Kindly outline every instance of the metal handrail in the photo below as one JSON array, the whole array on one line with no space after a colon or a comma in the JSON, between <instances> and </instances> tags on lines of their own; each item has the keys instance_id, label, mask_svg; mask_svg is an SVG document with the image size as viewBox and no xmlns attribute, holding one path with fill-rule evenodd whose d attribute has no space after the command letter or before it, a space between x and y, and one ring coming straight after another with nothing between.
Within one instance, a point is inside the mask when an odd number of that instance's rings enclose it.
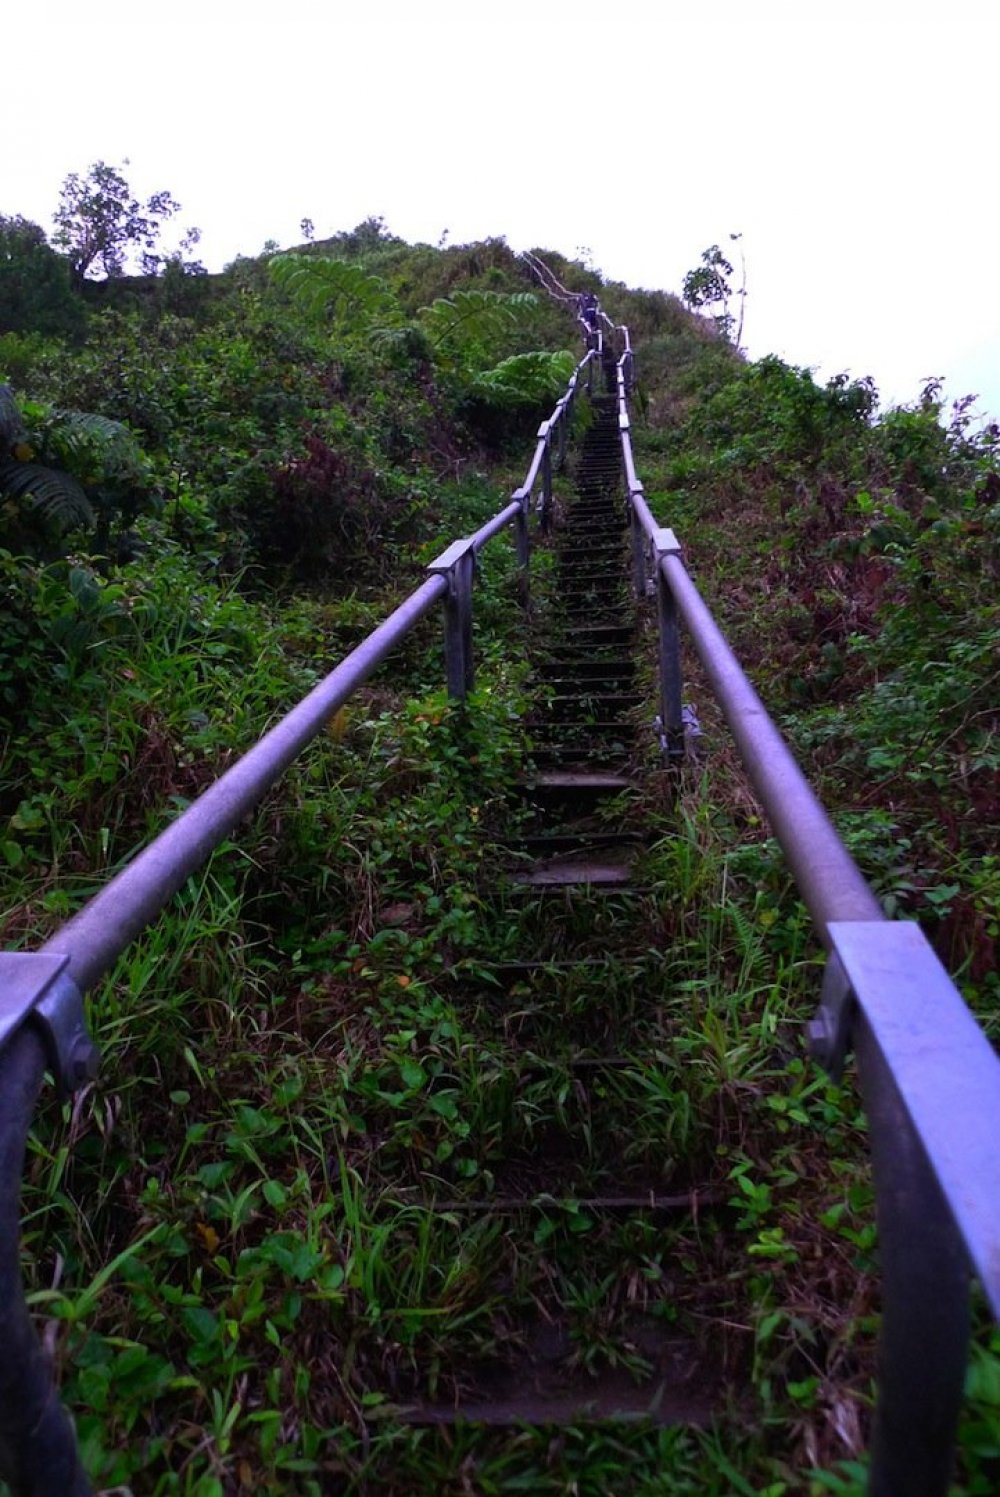
<instances>
[{"instance_id":1,"label":"metal handrail","mask_svg":"<svg viewBox=\"0 0 1000 1497\"><path fill-rule=\"evenodd\" d=\"M916 924L889 922L689 576L674 532L657 525L635 470L628 407L631 348L627 338L617 371L619 428L632 534L635 588L642 597L652 588L658 600L661 725L665 750L675 760L683 754L684 723L678 620L684 622L760 800L829 956L818 1015L808 1027L812 1053L837 1077L850 1047L855 1053L871 1139L883 1281L878 1394L871 1445L869 1491L873 1497L945 1497L949 1487L968 1356L970 1267L978 1276L995 1316L1000 1320L1000 1155L994 1130L1000 1114L1000 1060Z\"/></svg>"},{"instance_id":2,"label":"metal handrail","mask_svg":"<svg viewBox=\"0 0 1000 1497\"><path fill-rule=\"evenodd\" d=\"M947 1490L967 1357L969 1265L978 1273L993 1311L1000 1317L1000 1156L983 1124L1000 1115L1000 1062L917 926L888 921L688 575L677 536L654 519L635 467L628 400L635 370L630 334L600 313L623 347L616 368L618 422L631 523L635 590L656 595L660 630L661 731L668 756L677 763L685 749L679 626L685 624L829 956L820 1009L809 1030L814 1053L835 1073L853 1046L871 1133L884 1287L879 1390L872 1444L870 1492L876 1497L942 1497ZM0 953L0 1345L0 1473L17 1497L84 1497L88 1490L70 1425L59 1403L24 1301L17 1245L17 1197L26 1133L46 1064L66 1092L93 1076L96 1058L84 1024L82 998L368 676L439 601L444 604L448 692L461 700L472 684L471 618L474 557L490 539L512 524L525 578L530 558L529 517L548 526L553 498L553 466L564 461L572 411L584 374L591 391L595 364L604 358L607 339L581 318L588 348L549 419L541 425L524 482L495 516L430 563L428 578L287 715L35 953Z\"/></svg>"},{"instance_id":3,"label":"metal handrail","mask_svg":"<svg viewBox=\"0 0 1000 1497\"><path fill-rule=\"evenodd\" d=\"M18 1243L18 1185L23 1167L24 1143L47 1064L66 1095L97 1075L97 1053L87 1033L82 998L267 791L337 711L438 601L444 603L446 680L450 695L461 700L472 686L472 584L476 554L494 537L513 523L518 559L525 578L530 558L529 519L534 507L540 526L547 526L553 495L553 443L558 463L564 461L568 429L581 376L591 374L593 354L586 352L547 422L542 423L526 477L507 505L472 534L457 541L428 566L429 576L304 698L35 952L0 952L0 1347L0 1477L17 1497L85 1497L90 1489L81 1467L72 1428L58 1400L48 1360L38 1344L24 1298ZM542 494L533 506L533 493L541 473Z\"/></svg>"}]
</instances>

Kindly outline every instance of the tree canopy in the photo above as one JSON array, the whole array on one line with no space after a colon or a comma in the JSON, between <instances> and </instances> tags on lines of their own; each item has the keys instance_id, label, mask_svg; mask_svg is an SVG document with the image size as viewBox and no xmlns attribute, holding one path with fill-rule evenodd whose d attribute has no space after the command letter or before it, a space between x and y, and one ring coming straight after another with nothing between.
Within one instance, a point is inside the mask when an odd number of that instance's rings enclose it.
<instances>
[{"instance_id":1,"label":"tree canopy","mask_svg":"<svg viewBox=\"0 0 1000 1497\"><path fill-rule=\"evenodd\" d=\"M123 274L129 255L138 252L142 271L155 274L163 260L157 249L163 223L179 211L181 206L167 190L154 193L144 203L135 196L121 170L100 160L91 165L86 174L70 173L63 183L59 205L54 215L56 230L53 241L68 254L73 279L77 284L93 276L117 277ZM189 231L188 242L197 242L197 231Z\"/></svg>"},{"instance_id":2,"label":"tree canopy","mask_svg":"<svg viewBox=\"0 0 1000 1497\"><path fill-rule=\"evenodd\" d=\"M82 331L85 318L84 309L73 293L68 262L49 245L42 227L21 216L5 217L0 214L0 334L30 332L48 336L55 335L72 336Z\"/></svg>"}]
</instances>

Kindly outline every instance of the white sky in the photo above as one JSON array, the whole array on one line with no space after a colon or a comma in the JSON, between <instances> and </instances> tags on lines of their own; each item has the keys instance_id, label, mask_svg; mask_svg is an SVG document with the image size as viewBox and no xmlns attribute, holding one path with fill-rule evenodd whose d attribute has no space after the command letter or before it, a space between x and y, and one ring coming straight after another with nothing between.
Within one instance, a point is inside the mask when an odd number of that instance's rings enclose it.
<instances>
[{"instance_id":1,"label":"white sky","mask_svg":"<svg viewBox=\"0 0 1000 1497\"><path fill-rule=\"evenodd\" d=\"M183 203L182 220L204 230L200 254L211 269L272 239L296 244L302 217L312 217L320 237L379 213L400 236L436 243L503 234L516 249L539 244L571 254L584 245L607 277L675 292L706 246L741 230L749 267L746 342L754 357L772 351L820 373L874 374L886 401L915 400L925 376L945 375L950 395L979 392L982 408L1000 415L1000 291L996 283L1000 4L993 0L713 0L705 5L509 0L488 6L456 0L250 3L245 0L175 0L156 6L111 0L95 6L36 0L30 15L31 46L16 45L0 91L0 213L21 213L48 226L64 176L99 159L132 162L126 174L140 196L165 187Z\"/></svg>"}]
</instances>

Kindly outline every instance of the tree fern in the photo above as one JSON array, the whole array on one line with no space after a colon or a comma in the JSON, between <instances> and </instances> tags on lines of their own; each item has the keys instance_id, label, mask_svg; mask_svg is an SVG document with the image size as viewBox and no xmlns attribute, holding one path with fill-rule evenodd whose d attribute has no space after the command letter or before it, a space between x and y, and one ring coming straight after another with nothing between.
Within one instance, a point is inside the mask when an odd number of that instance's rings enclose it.
<instances>
[{"instance_id":1,"label":"tree fern","mask_svg":"<svg viewBox=\"0 0 1000 1497\"><path fill-rule=\"evenodd\" d=\"M149 500L150 462L131 431L122 423L94 413L61 410L42 405L30 405L26 411L31 435L8 387L0 385L0 503L9 506L4 517L13 542L32 548L38 541L47 551L54 538L82 529L95 533L100 549L108 548L113 522L133 519Z\"/></svg>"},{"instance_id":2,"label":"tree fern","mask_svg":"<svg viewBox=\"0 0 1000 1497\"><path fill-rule=\"evenodd\" d=\"M311 320L321 323L336 322L366 326L377 318L382 325L392 325L400 316L399 305L391 289L381 277L369 273L354 263L325 257L289 253L276 256L269 261L269 273Z\"/></svg>"},{"instance_id":3,"label":"tree fern","mask_svg":"<svg viewBox=\"0 0 1000 1497\"><path fill-rule=\"evenodd\" d=\"M371 347L391 360L397 358L412 361L430 361L431 349L423 329L413 324L403 323L398 325L376 325L370 330L369 339Z\"/></svg>"},{"instance_id":4,"label":"tree fern","mask_svg":"<svg viewBox=\"0 0 1000 1497\"><path fill-rule=\"evenodd\" d=\"M0 454L7 455L15 445L25 437L25 431L23 421L10 386L5 384L0 384Z\"/></svg>"},{"instance_id":5,"label":"tree fern","mask_svg":"<svg viewBox=\"0 0 1000 1497\"><path fill-rule=\"evenodd\" d=\"M39 438L44 455L63 467L70 469L87 485L139 483L146 477L146 457L135 437L124 424L98 414L55 409L40 425Z\"/></svg>"},{"instance_id":6,"label":"tree fern","mask_svg":"<svg viewBox=\"0 0 1000 1497\"><path fill-rule=\"evenodd\" d=\"M35 463L5 458L0 461L0 503L12 501L33 511L47 528L61 534L80 528L92 529L97 519L94 510L82 487L70 474Z\"/></svg>"},{"instance_id":7,"label":"tree fern","mask_svg":"<svg viewBox=\"0 0 1000 1497\"><path fill-rule=\"evenodd\" d=\"M576 363L573 354L566 351L553 352L534 351L510 357L492 368L477 375L472 383L472 394L494 405L508 406L541 404L559 398L573 372Z\"/></svg>"},{"instance_id":8,"label":"tree fern","mask_svg":"<svg viewBox=\"0 0 1000 1497\"><path fill-rule=\"evenodd\" d=\"M467 352L471 345L483 345L493 341L517 321L523 312L537 305L537 298L530 292L509 294L480 290L457 291L449 298L439 298L419 313L434 350L450 343L457 353Z\"/></svg>"}]
</instances>

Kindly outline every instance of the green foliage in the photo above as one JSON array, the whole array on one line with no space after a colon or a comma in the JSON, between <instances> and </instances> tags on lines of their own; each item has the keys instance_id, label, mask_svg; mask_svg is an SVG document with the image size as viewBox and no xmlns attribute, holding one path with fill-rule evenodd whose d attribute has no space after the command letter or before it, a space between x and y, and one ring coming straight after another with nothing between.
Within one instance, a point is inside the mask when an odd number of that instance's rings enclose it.
<instances>
[{"instance_id":1,"label":"green foliage","mask_svg":"<svg viewBox=\"0 0 1000 1497\"><path fill-rule=\"evenodd\" d=\"M91 529L96 521L96 515L83 489L70 474L57 471L33 462L7 458L0 460L0 500L5 518L21 520L25 508L45 532L53 532L59 536L80 528ZM10 523L4 525L5 539L12 539Z\"/></svg>"},{"instance_id":2,"label":"green foliage","mask_svg":"<svg viewBox=\"0 0 1000 1497\"><path fill-rule=\"evenodd\" d=\"M0 386L0 442L12 455L0 460L0 499L5 500L3 534L7 546L40 546L46 552L69 532L93 529L96 549L106 551L114 522L130 523L148 502L149 464L132 434L119 422L95 414L57 410L38 403L25 407L30 429L26 429L9 387Z\"/></svg>"},{"instance_id":3,"label":"green foliage","mask_svg":"<svg viewBox=\"0 0 1000 1497\"><path fill-rule=\"evenodd\" d=\"M44 361L52 347L50 341L40 334L32 333L22 334L8 333L0 335L0 381L22 386L28 382L38 365Z\"/></svg>"},{"instance_id":4,"label":"green foliage","mask_svg":"<svg viewBox=\"0 0 1000 1497\"><path fill-rule=\"evenodd\" d=\"M288 253L272 257L268 267L273 280L287 292L312 321L331 328L341 323L351 327L366 326L375 321L385 324L398 316L398 304L385 280L348 261L312 255Z\"/></svg>"},{"instance_id":5,"label":"green foliage","mask_svg":"<svg viewBox=\"0 0 1000 1497\"><path fill-rule=\"evenodd\" d=\"M875 1257L866 1147L853 1090L834 1088L805 1061L800 1038L819 980L807 919L744 786L731 774L706 694L699 697L708 755L668 799L657 770L631 815L644 841L636 895L533 901L508 888L496 840L513 836L523 812L528 645L512 548L500 537L478 557L475 606L478 689L464 712L444 698L439 618L429 617L340 713L90 1000L106 1066L97 1087L42 1114L30 1149L23 1248L37 1313L45 1317L94 1484L209 1494L222 1490L539 1491L786 1494L850 1489L873 1364ZM243 262L172 314L141 296L95 310L91 344L27 357L28 397L0 402L5 444L22 443L123 513L130 493L143 496L132 545L91 559L79 531L69 556L0 555L0 835L6 940L30 947L68 914L386 615L448 539L482 524L510 492L512 463L492 468L478 436L512 431L560 393L572 364L563 312L524 300L515 259L500 241L439 251L402 246L374 223L333 240L315 272ZM969 973L971 996L993 1014L1000 872L992 850L998 505L994 450L928 401L879 423L871 385L816 381L776 360L748 366L673 298L607 286L601 296L635 331L651 426L633 425L646 492L686 542L703 585L788 725L886 907L919 915ZM568 1337L567 1366L649 1378L648 1335L692 1336L749 1379L760 1416L695 1432L588 1423L565 1430L414 1429L398 1405L449 1399L531 1334L539 1304ZM555 1173L582 1197L628 1184L696 1190L697 1211L623 1216L551 1197L504 1217L476 1208L496 1192L551 1186ZM959 1490L987 1491L995 1447L994 1348L984 1342L971 1378ZM550 556L541 546L533 558L533 617L542 619ZM545 956L501 993L501 962ZM569 285L596 284L583 268L558 262Z\"/></svg>"},{"instance_id":6,"label":"green foliage","mask_svg":"<svg viewBox=\"0 0 1000 1497\"><path fill-rule=\"evenodd\" d=\"M536 306L538 300L532 292L505 293L485 290L466 290L438 299L420 312L421 321L435 355L462 370L481 368L489 362L496 348L525 314Z\"/></svg>"},{"instance_id":7,"label":"green foliage","mask_svg":"<svg viewBox=\"0 0 1000 1497\"><path fill-rule=\"evenodd\" d=\"M179 211L180 205L166 190L152 194L144 204L135 197L121 170L100 160L92 164L85 175L70 173L63 183L59 204L53 216L56 227L54 242L67 254L74 283L78 285L95 273L114 278L123 275L128 255L141 250L143 269L148 273L155 271L162 261L157 251L163 222Z\"/></svg>"},{"instance_id":8,"label":"green foliage","mask_svg":"<svg viewBox=\"0 0 1000 1497\"><path fill-rule=\"evenodd\" d=\"M78 338L83 334L86 318L83 305L72 289L69 262L49 246L43 229L20 216L8 217L0 216L0 335L12 333L30 333L45 337Z\"/></svg>"},{"instance_id":9,"label":"green foliage","mask_svg":"<svg viewBox=\"0 0 1000 1497\"><path fill-rule=\"evenodd\" d=\"M404 241L393 235L382 217L373 215L362 221L352 229L335 234L331 239L317 243L316 250L325 250L327 246L336 253L336 258L369 260L383 257L395 247L404 245Z\"/></svg>"},{"instance_id":10,"label":"green foliage","mask_svg":"<svg viewBox=\"0 0 1000 1497\"><path fill-rule=\"evenodd\" d=\"M788 473L801 464L829 465L832 459L851 452L864 437L877 400L871 380L848 381L845 376L836 376L823 387L816 384L810 370L796 369L771 355L731 372L720 367L721 385L713 394L710 390L691 414L689 432L694 441L715 449L717 462L733 470L769 464L775 473Z\"/></svg>"},{"instance_id":11,"label":"green foliage","mask_svg":"<svg viewBox=\"0 0 1000 1497\"><path fill-rule=\"evenodd\" d=\"M722 336L728 339L733 335L735 323L735 343L738 348L742 339L743 315L746 293L746 272L744 260L742 284L736 293L740 303L740 315L738 321L730 311L730 301L733 295L731 278L734 273L734 266L723 254L717 243L703 251L700 265L687 273L683 283L683 296L686 303L692 309L707 307L720 309L712 314L715 324ZM736 243L742 235L732 234L729 238Z\"/></svg>"},{"instance_id":12,"label":"green foliage","mask_svg":"<svg viewBox=\"0 0 1000 1497\"><path fill-rule=\"evenodd\" d=\"M499 406L529 406L550 405L562 394L577 364L573 353L535 351L510 357L493 368L476 375L471 384L471 395Z\"/></svg>"}]
</instances>

